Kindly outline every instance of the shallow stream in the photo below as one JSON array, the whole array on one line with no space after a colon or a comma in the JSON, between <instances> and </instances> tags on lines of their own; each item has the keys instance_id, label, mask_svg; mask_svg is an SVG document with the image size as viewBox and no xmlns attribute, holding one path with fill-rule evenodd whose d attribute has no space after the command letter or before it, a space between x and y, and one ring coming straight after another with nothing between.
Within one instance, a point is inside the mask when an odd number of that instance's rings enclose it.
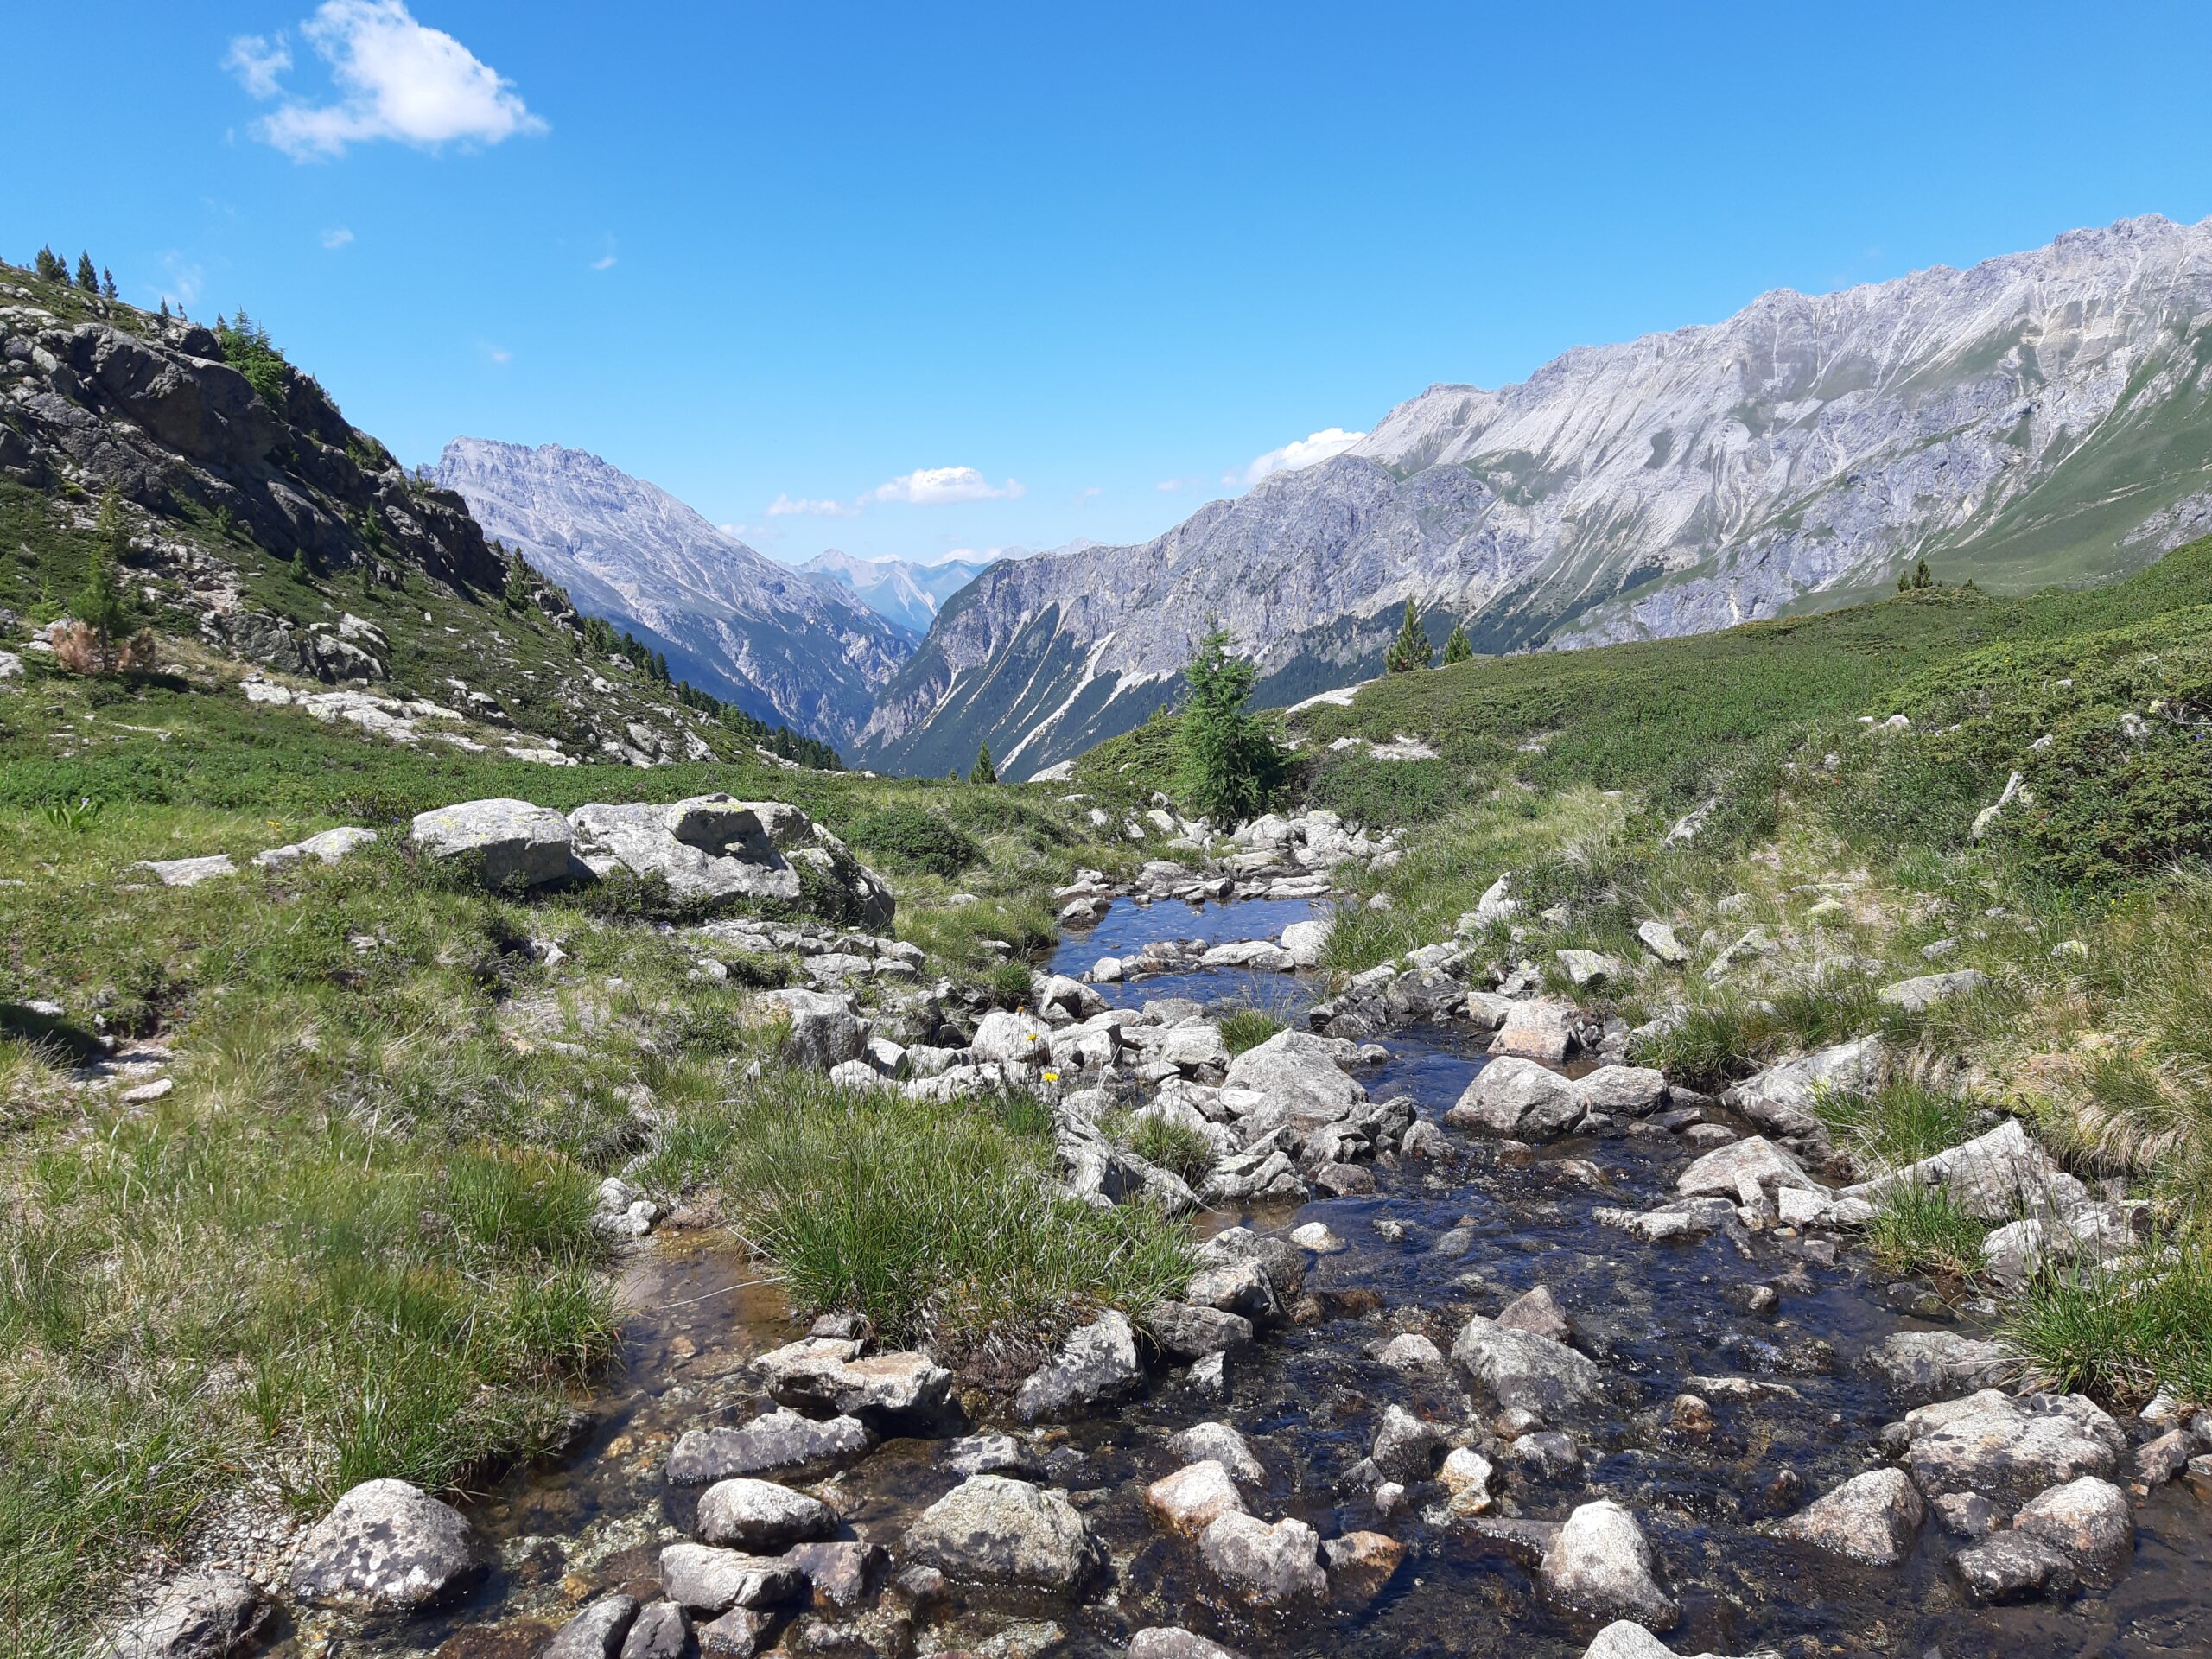
<instances>
[{"instance_id":1,"label":"shallow stream","mask_svg":"<svg viewBox=\"0 0 2212 1659\"><path fill-rule=\"evenodd\" d=\"M997 1615L1058 1622L1070 1655L1116 1654L1136 1629L1179 1623L1249 1654L1580 1656L1597 1626L1560 1621L1540 1602L1530 1571L1460 1522L1408 1511L1384 1520L1340 1477L1365 1454L1387 1404L1455 1424L1478 1408L1448 1375L1401 1375L1367 1356L1398 1331L1422 1330L1447 1351L1460 1323L1540 1283L1550 1287L1613 1384L1611 1412L1571 1424L1587 1459L1577 1475L1531 1481L1501 1458L1503 1513L1553 1520L1602 1495L1637 1514L1685 1615L1665 1641L1676 1652L1887 1655L1963 1659L2212 1655L2212 1503L2177 1482L2141 1507L2134 1567L2111 1592L2058 1606L1972 1609L1946 1579L1950 1540L1931 1517L1911 1560L1898 1569L1859 1568L1758 1529L1846 1478L1880 1465L1877 1433L1905 1409L1861 1357L1887 1332L1928 1324L1900 1313L1861 1250L1825 1265L1802 1239L1756 1233L1747 1258L1725 1236L1652 1245L1594 1221L1597 1207L1661 1203L1692 1154L1673 1135L1651 1128L1617 1139L1563 1141L1528 1154L1447 1130L1455 1157L1379 1168L1375 1195L1198 1218L1202 1231L1243 1221L1270 1232L1325 1221L1348 1248L1310 1261L1307 1282L1326 1317L1274 1332L1230 1367L1228 1401L1207 1401L1171 1371L1137 1404L1071 1427L1052 1478L1073 1494L1115 1561L1109 1586L1083 1604L981 1599L917 1634L923 1653L986 1641ZM659 1545L689 1523L695 1495L669 1488L661 1474L674 1435L704 1421L741 1421L766 1402L744 1363L796 1334L764 1269L723 1235L664 1234L632 1266L624 1292L632 1312L626 1357L581 1445L559 1468L519 1472L475 1510L502 1554L502 1570L462 1607L369 1637L370 1649L524 1656L588 1592L650 1584ZM1266 1470L1265 1491L1247 1491L1255 1514L1305 1517L1326 1538L1358 1527L1389 1532L1410 1549L1380 1594L1283 1622L1230 1611L1187 1544L1159 1533L1143 1514L1142 1486L1176 1466L1167 1435L1213 1417L1244 1433ZM1052 966L1067 973L1156 939L1268 938L1309 912L1306 904L1138 905L1126 899L1060 947ZM906 1519L957 1483L930 1440L892 1440L822 1491L859 1535L893 1546ZM1464 1028L1401 1031L1363 1080L1375 1096L1411 1096L1424 1116L1440 1117L1482 1064L1479 1037ZM1102 988L1123 1005L1167 996L1301 1007L1308 989L1288 976L1200 971ZM1711 1401L1714 1428L1682 1435L1662 1424L1669 1402L1688 1389ZM1738 1313L1728 1289L1757 1283L1781 1293L1770 1316Z\"/></svg>"}]
</instances>

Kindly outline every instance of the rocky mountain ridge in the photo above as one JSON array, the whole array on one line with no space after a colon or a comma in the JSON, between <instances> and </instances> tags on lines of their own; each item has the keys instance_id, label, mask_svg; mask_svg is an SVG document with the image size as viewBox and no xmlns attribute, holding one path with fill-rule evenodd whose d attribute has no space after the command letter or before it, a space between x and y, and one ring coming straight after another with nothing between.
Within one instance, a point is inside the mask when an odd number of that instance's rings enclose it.
<instances>
[{"instance_id":1,"label":"rocky mountain ridge","mask_svg":"<svg viewBox=\"0 0 2212 1659\"><path fill-rule=\"evenodd\" d=\"M1567 353L1515 387L1434 386L1393 410L1351 452L1215 502L1152 542L1000 565L944 607L922 648L884 690L855 752L869 765L927 773L964 763L987 741L1006 776L1023 777L1136 723L1168 697L1201 619L1217 615L1262 667L1262 701L1284 702L1370 675L1408 598L1439 639L1456 619L1487 652L1681 634L1870 595L1923 557L1945 578L2014 589L2101 578L2138 567L2186 537L2212 498L2212 428L2204 367L2212 358L2212 222L2186 226L2149 215L1960 270L1940 267L1827 296L1770 292L1723 322Z\"/></svg>"},{"instance_id":2,"label":"rocky mountain ridge","mask_svg":"<svg viewBox=\"0 0 2212 1659\"><path fill-rule=\"evenodd\" d=\"M429 476L460 496L489 533L520 549L532 564L567 588L578 606L664 651L674 674L762 719L781 721L836 744L849 742L870 716L875 690L889 680L912 650L912 637L836 585L773 563L664 491L582 450L461 437L449 442Z\"/></svg>"},{"instance_id":3,"label":"rocky mountain ridge","mask_svg":"<svg viewBox=\"0 0 2212 1659\"><path fill-rule=\"evenodd\" d=\"M817 575L846 589L880 616L913 634L918 641L936 618L944 601L998 561L995 559L954 559L931 565L897 558L864 559L834 550L827 550L795 567L801 572Z\"/></svg>"}]
</instances>

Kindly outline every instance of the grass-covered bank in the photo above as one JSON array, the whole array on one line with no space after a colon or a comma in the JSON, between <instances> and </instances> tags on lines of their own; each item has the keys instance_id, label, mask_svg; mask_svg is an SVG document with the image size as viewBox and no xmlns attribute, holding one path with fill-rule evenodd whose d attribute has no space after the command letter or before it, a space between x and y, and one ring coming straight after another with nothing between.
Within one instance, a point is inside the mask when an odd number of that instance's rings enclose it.
<instances>
[{"instance_id":1,"label":"grass-covered bank","mask_svg":"<svg viewBox=\"0 0 2212 1659\"><path fill-rule=\"evenodd\" d=\"M900 932L927 951L927 969L1021 997L1003 951L1051 938L1050 888L1079 864L1115 866L1146 854L1124 837L1101 844L1084 814L1045 791L903 782L741 766L552 767L422 753L220 691L75 679L32 661L0 705L0 1001L59 1002L70 1024L149 1049L147 1069L89 1084L59 1047L0 1041L0 1607L66 1649L86 1634L121 1574L188 1542L238 1504L312 1510L355 1480L388 1474L460 1492L559 1439L568 1411L617 1340L604 1243L590 1226L598 1182L652 1149L663 1127L725 1116L823 1124L807 1167L824 1170L838 1146L823 1105L781 1073L747 1086L744 1066L774 1046L746 1006L755 987L794 977L796 963L719 950L726 979L699 975L700 944L652 922L653 896L616 886L522 901L484 893L422 863L405 842L406 816L419 808L507 791L556 806L717 791L803 804L893 875ZM1000 1216L961 1237L996 1259L919 1312L982 1352L1000 1329L1028 1340L1086 1298L1132 1303L1156 1294L1169 1236L1088 1212L1017 1238L1006 1223L1049 1152L1021 1122L916 1111L918 1169L995 1196ZM889 1163L840 1177L851 1229L900 1212L909 1234L931 1237L940 1191L901 1188ZM254 868L252 853L341 823L367 823L383 839L339 864ZM135 862L218 852L238 861L237 874L188 888L160 886ZM782 1209L796 1288L806 1295L804 1204L787 1183ZM721 1178L746 1192L774 1173L745 1164ZM917 821L945 859L906 859ZM136 1103L124 1092L156 1076L171 1090ZM556 943L566 959L549 967L531 941Z\"/></svg>"},{"instance_id":2,"label":"grass-covered bank","mask_svg":"<svg viewBox=\"0 0 2212 1659\"><path fill-rule=\"evenodd\" d=\"M1026 1096L942 1103L907 1101L889 1090L842 1090L811 1075L783 1073L728 1100L694 1104L670 1122L648 1175L668 1191L712 1188L728 1224L774 1262L796 1306L807 1312L859 1312L891 1344L924 1344L975 1380L1005 1384L1027 1376L1062 1333L1101 1306L1135 1315L1179 1292L1193 1268L1186 1229L1142 1205L1098 1209L1049 1190L1056 1178L1050 1114Z\"/></svg>"}]
</instances>

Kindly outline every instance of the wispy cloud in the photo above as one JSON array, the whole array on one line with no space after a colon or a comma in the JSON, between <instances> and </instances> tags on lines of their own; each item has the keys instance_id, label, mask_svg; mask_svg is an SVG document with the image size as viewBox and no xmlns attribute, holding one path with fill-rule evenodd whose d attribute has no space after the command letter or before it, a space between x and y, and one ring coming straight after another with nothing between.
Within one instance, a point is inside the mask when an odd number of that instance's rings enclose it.
<instances>
[{"instance_id":1,"label":"wispy cloud","mask_svg":"<svg viewBox=\"0 0 2212 1659\"><path fill-rule=\"evenodd\" d=\"M480 341L480 347L486 359L495 365L505 366L512 362L513 355L512 351L488 341Z\"/></svg>"},{"instance_id":2,"label":"wispy cloud","mask_svg":"<svg viewBox=\"0 0 2212 1659\"><path fill-rule=\"evenodd\" d=\"M224 62L251 95L262 99L283 97L282 105L254 125L255 135L298 161L333 158L356 143L386 138L428 149L450 142L497 143L512 136L543 133L548 124L529 111L513 86L451 35L416 22L401 0L327 0L300 29L306 41L329 66L336 100L320 104L285 95L280 79L293 66L283 36L243 35L234 39Z\"/></svg>"},{"instance_id":3,"label":"wispy cloud","mask_svg":"<svg viewBox=\"0 0 2212 1659\"><path fill-rule=\"evenodd\" d=\"M280 92L280 77L292 67L293 60L283 33L273 38L257 35L238 35L232 40L222 64L252 97L263 100L275 96Z\"/></svg>"},{"instance_id":4,"label":"wispy cloud","mask_svg":"<svg viewBox=\"0 0 2212 1659\"><path fill-rule=\"evenodd\" d=\"M1098 498L1103 493L1103 486L1090 486L1078 490L1072 498L1077 504L1084 504Z\"/></svg>"},{"instance_id":5,"label":"wispy cloud","mask_svg":"<svg viewBox=\"0 0 2212 1659\"><path fill-rule=\"evenodd\" d=\"M354 233L347 227L339 226L324 231L320 238L321 246L327 250L338 250L353 243L355 239Z\"/></svg>"},{"instance_id":6,"label":"wispy cloud","mask_svg":"<svg viewBox=\"0 0 2212 1659\"><path fill-rule=\"evenodd\" d=\"M595 271L604 271L613 268L618 262L617 256L610 252L591 262L588 269Z\"/></svg>"},{"instance_id":7,"label":"wispy cloud","mask_svg":"<svg viewBox=\"0 0 2212 1659\"><path fill-rule=\"evenodd\" d=\"M1169 479L1158 481L1154 486L1155 490L1164 493L1179 493L1185 490L1194 490L1202 486L1202 480L1194 477Z\"/></svg>"},{"instance_id":8,"label":"wispy cloud","mask_svg":"<svg viewBox=\"0 0 2212 1659\"><path fill-rule=\"evenodd\" d=\"M1027 493L1023 486L1010 478L1001 486L993 486L979 470L970 466L921 468L889 480L869 493L868 499L922 505L936 505L1001 499L1017 499Z\"/></svg>"},{"instance_id":9,"label":"wispy cloud","mask_svg":"<svg viewBox=\"0 0 2212 1659\"><path fill-rule=\"evenodd\" d=\"M848 518L859 516L859 505L826 499L792 498L780 492L777 498L766 509L766 514L771 518L798 515Z\"/></svg>"},{"instance_id":10,"label":"wispy cloud","mask_svg":"<svg viewBox=\"0 0 2212 1659\"><path fill-rule=\"evenodd\" d=\"M162 273L159 298L185 305L197 303L204 284L204 270L200 264L175 251L168 251L160 256Z\"/></svg>"},{"instance_id":11,"label":"wispy cloud","mask_svg":"<svg viewBox=\"0 0 2212 1659\"><path fill-rule=\"evenodd\" d=\"M1274 474L1306 467L1343 453L1368 435L1363 432L1354 432L1333 426L1256 456L1240 475L1232 473L1224 474L1223 483L1233 486L1241 481L1247 487Z\"/></svg>"}]
</instances>

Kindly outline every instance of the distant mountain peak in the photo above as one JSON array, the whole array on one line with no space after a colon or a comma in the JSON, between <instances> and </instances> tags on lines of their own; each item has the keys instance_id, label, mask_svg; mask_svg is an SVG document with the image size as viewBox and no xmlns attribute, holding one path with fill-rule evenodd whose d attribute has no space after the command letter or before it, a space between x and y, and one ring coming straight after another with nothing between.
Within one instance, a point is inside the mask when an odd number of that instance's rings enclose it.
<instances>
[{"instance_id":1,"label":"distant mountain peak","mask_svg":"<svg viewBox=\"0 0 2212 1659\"><path fill-rule=\"evenodd\" d=\"M1020 777L1134 725L1169 695L1199 619L1217 615L1262 668L1262 699L1286 702L1370 674L1408 600L1440 631L1459 620L1485 652L1682 634L1870 595L1923 556L1946 578L2018 588L2107 576L2149 561L2212 509L2212 222L2181 226L2154 213L2061 235L2046 247L1815 296L1772 289L1724 321L1564 352L1518 384L1494 389L1439 382L1390 410L1344 454L1269 478L1141 544L1042 555L988 571L886 690L857 752L872 765L933 773L989 744L1004 775Z\"/></svg>"},{"instance_id":2,"label":"distant mountain peak","mask_svg":"<svg viewBox=\"0 0 2212 1659\"><path fill-rule=\"evenodd\" d=\"M487 533L521 549L534 565L568 588L575 604L665 651L675 673L754 714L840 745L849 742L868 718L874 694L912 652L912 639L850 595L768 559L669 493L584 450L461 436L448 443L430 475L461 495Z\"/></svg>"},{"instance_id":3,"label":"distant mountain peak","mask_svg":"<svg viewBox=\"0 0 2212 1659\"><path fill-rule=\"evenodd\" d=\"M944 602L997 561L955 558L928 564L893 557L860 558L833 549L825 550L795 568L852 594L878 615L918 638L926 632Z\"/></svg>"}]
</instances>

